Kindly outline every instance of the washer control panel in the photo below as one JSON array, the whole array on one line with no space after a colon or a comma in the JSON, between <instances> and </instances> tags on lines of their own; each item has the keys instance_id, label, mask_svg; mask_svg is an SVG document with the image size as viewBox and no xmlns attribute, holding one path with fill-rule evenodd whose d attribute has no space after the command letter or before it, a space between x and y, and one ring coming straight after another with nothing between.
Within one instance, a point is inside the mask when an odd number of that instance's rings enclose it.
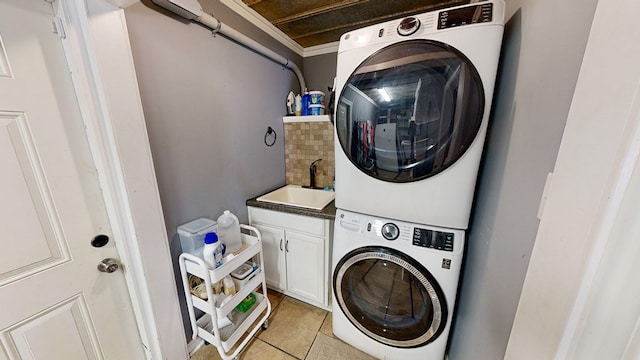
<instances>
[{"instance_id":1,"label":"washer control panel","mask_svg":"<svg viewBox=\"0 0 640 360\"><path fill-rule=\"evenodd\" d=\"M419 228L415 227L413 235L413 245L441 250L450 251L454 251L454 234L449 232L437 231Z\"/></svg>"},{"instance_id":2,"label":"washer control panel","mask_svg":"<svg viewBox=\"0 0 640 360\"><path fill-rule=\"evenodd\" d=\"M452 256L462 254L465 238L464 230L451 229L423 224L409 223L404 221L381 218L338 209L336 213L336 220L334 236L334 245L339 242L353 242L357 244L363 243L387 246L409 253L413 251L420 251L436 252L445 251Z\"/></svg>"},{"instance_id":3,"label":"washer control panel","mask_svg":"<svg viewBox=\"0 0 640 360\"><path fill-rule=\"evenodd\" d=\"M493 2L485 4L460 8L450 10L440 11L438 18L438 23L437 27L439 30L449 28L484 22L491 22L493 18Z\"/></svg>"}]
</instances>

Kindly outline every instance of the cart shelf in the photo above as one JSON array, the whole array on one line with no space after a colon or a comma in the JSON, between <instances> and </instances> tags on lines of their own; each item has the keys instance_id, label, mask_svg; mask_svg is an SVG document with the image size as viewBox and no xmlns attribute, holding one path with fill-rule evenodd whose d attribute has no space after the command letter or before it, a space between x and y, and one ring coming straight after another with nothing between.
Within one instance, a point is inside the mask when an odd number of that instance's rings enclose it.
<instances>
[{"instance_id":1,"label":"cart shelf","mask_svg":"<svg viewBox=\"0 0 640 360\"><path fill-rule=\"evenodd\" d=\"M235 312L232 320L233 324L220 329L220 338L222 347L226 353L230 351L235 344L267 307L268 300L262 294L254 293L256 297L256 303L245 313L239 312ZM213 323L211 320L211 316L207 314L197 321L198 327L198 335L213 345L216 340L213 334Z\"/></svg>"},{"instance_id":2,"label":"cart shelf","mask_svg":"<svg viewBox=\"0 0 640 360\"><path fill-rule=\"evenodd\" d=\"M251 234L242 234L243 245L234 255L218 268L213 269L201 258L193 254L185 253L180 255L179 260L181 273L190 320L193 331L193 339L199 337L216 347L223 360L236 358L262 325L266 329L267 319L271 312L271 305L266 295L267 291L264 272L261 267L264 263L263 259L261 237L260 233L255 227L241 224L241 228ZM236 294L228 296L213 294L212 285L222 280L232 272L251 259L258 260L259 267L250 275L250 279L241 286L236 281ZM203 299L190 293L189 275L194 275L204 280L207 292L207 299ZM251 308L244 313L234 308L253 292L256 301ZM219 320L226 317L232 324L219 328ZM206 313L200 319L196 319L194 307ZM234 347L248 330L250 334L231 352ZM262 286L262 294L254 291Z\"/></svg>"}]
</instances>

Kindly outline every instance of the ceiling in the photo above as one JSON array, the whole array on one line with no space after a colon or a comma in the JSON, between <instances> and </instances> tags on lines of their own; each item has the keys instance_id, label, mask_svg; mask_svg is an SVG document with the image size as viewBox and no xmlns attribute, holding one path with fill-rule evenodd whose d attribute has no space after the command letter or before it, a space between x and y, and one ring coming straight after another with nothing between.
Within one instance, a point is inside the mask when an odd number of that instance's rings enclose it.
<instances>
[{"instance_id":1,"label":"ceiling","mask_svg":"<svg viewBox=\"0 0 640 360\"><path fill-rule=\"evenodd\" d=\"M338 41L341 35L352 30L391 20L446 7L469 3L474 1L465 0L324 0L241 0L247 5L304 48L330 43Z\"/></svg>"}]
</instances>

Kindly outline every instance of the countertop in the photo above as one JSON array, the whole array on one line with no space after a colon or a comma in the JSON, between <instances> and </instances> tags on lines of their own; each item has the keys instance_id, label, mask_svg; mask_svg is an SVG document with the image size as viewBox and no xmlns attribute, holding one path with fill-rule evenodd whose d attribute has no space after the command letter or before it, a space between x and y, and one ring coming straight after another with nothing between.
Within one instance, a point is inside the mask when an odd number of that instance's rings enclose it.
<instances>
[{"instance_id":1,"label":"countertop","mask_svg":"<svg viewBox=\"0 0 640 360\"><path fill-rule=\"evenodd\" d=\"M265 194L262 194L246 201L246 205L251 207L267 209L277 211L311 217L334 220L336 212L335 201L333 201L326 206L321 210L317 210L293 206L257 201L256 199ZM271 191L264 193L266 194Z\"/></svg>"}]
</instances>

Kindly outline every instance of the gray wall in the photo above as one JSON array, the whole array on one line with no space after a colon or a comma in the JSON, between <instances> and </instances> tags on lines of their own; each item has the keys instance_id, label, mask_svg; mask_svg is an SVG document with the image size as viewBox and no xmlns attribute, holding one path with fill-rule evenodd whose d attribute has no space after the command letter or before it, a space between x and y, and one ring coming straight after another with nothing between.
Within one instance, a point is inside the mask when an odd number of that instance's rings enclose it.
<instances>
[{"instance_id":1,"label":"gray wall","mask_svg":"<svg viewBox=\"0 0 640 360\"><path fill-rule=\"evenodd\" d=\"M337 53L332 53L306 57L303 60L303 70L307 85L309 90L319 90L325 92L326 96L326 103L328 104L328 100L329 93L328 88L333 86L334 79L336 74Z\"/></svg>"},{"instance_id":2,"label":"gray wall","mask_svg":"<svg viewBox=\"0 0 640 360\"><path fill-rule=\"evenodd\" d=\"M227 208L236 214L242 222L248 221L245 200L285 184L285 174L282 117L285 113L285 99L290 90L298 91L298 81L293 73L220 35L213 37L208 29L170 16L150 3L137 3L125 10L134 59L169 239L175 264L180 251L176 230L178 226L199 217L215 219ZM211 12L223 22L250 36L300 64L300 57L292 58L290 53L251 25L244 22L222 5L219 10L207 6L207 2L201 1L205 11ZM264 135L269 125L277 131L277 142L272 148L264 145ZM185 326L188 338L192 330ZM179 276L179 269L174 266L175 273Z\"/></svg>"},{"instance_id":3,"label":"gray wall","mask_svg":"<svg viewBox=\"0 0 640 360\"><path fill-rule=\"evenodd\" d=\"M499 359L503 357L538 225L536 214L546 175L553 168L597 0L539 1L507 0L508 17L490 130L479 180L455 325L450 348L450 359ZM174 237L176 226L201 216L215 218L227 207L246 221L245 200L284 183L284 151L281 139L285 97L289 90L297 91L297 79L289 71L219 36L214 37L202 27L167 16L146 3L127 7L126 14L169 237ZM201 1L205 10L299 64L301 59L215 1ZM309 90L324 90L334 82L336 53L304 58L303 69ZM277 144L269 149L262 143L266 126L272 126L279 135Z\"/></svg>"},{"instance_id":4,"label":"gray wall","mask_svg":"<svg viewBox=\"0 0 640 360\"><path fill-rule=\"evenodd\" d=\"M538 226L537 211L547 174L553 170L596 5L597 0L569 0L560 2L553 0L521 1L507 1L507 22L488 138L480 174L468 240L468 246L457 311L449 352L451 360L480 359L503 359Z\"/></svg>"}]
</instances>

